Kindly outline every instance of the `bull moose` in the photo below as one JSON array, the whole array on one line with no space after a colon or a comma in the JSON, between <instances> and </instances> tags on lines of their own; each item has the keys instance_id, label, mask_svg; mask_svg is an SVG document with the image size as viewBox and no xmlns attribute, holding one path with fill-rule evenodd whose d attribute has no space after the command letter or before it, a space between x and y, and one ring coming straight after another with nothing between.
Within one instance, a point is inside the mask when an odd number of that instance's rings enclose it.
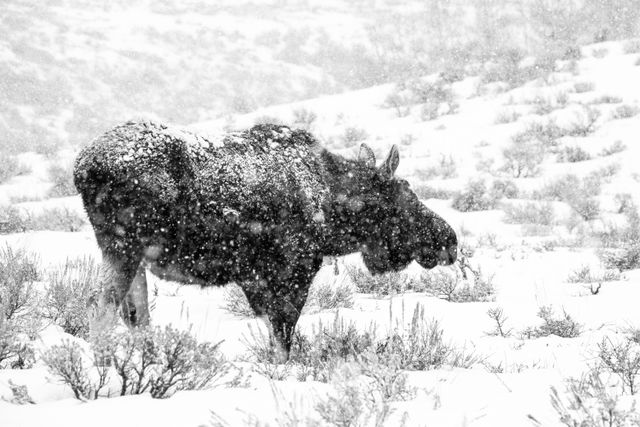
<instances>
[{"instance_id":1,"label":"bull moose","mask_svg":"<svg viewBox=\"0 0 640 427\"><path fill-rule=\"evenodd\" d=\"M201 136L183 129L146 121L131 121L113 128L84 148L75 161L74 183L80 193L103 257L103 291L98 300L98 313L119 308L124 321L131 326L149 324L145 268L162 278L207 286L220 286L234 281L241 287L256 314L268 320L273 336L287 356L291 346L292 333L306 300L312 279L321 267L323 255L338 256L361 251L364 263L373 274L404 269L413 259L428 270L439 264L447 265L456 261L457 237L452 228L441 218L421 203L406 181L393 176L399 162L398 147L394 147L378 168L373 151L363 143L357 159L347 159L324 149L310 133L279 125L265 124L217 138Z\"/></svg>"}]
</instances>

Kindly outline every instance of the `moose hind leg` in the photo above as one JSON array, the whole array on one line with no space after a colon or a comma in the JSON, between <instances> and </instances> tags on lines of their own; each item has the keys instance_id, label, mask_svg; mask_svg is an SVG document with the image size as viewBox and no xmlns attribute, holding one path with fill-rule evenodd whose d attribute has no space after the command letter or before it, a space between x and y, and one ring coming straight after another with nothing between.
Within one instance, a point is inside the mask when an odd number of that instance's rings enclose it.
<instances>
[{"instance_id":1,"label":"moose hind leg","mask_svg":"<svg viewBox=\"0 0 640 427\"><path fill-rule=\"evenodd\" d=\"M130 288L140 260L138 259L129 259L126 257L115 257L104 254L100 274L100 278L101 294L98 299L96 309L93 316L92 329L101 326L107 326L116 322L116 315L122 303ZM129 324L127 320L124 321Z\"/></svg>"},{"instance_id":2,"label":"moose hind leg","mask_svg":"<svg viewBox=\"0 0 640 427\"><path fill-rule=\"evenodd\" d=\"M145 326L149 325L150 317L148 303L148 296L146 276L146 268L144 263L140 263L133 280L122 304L121 315L126 324L130 326Z\"/></svg>"}]
</instances>

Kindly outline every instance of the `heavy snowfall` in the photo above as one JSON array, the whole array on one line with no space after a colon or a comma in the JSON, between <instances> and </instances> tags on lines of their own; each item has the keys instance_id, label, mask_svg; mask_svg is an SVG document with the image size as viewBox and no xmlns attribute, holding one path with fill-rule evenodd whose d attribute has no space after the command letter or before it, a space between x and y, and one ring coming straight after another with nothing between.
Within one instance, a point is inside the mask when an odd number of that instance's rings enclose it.
<instances>
[{"instance_id":1,"label":"heavy snowfall","mask_svg":"<svg viewBox=\"0 0 640 427\"><path fill-rule=\"evenodd\" d=\"M109 2L6 0L0 6L0 426L490 426L640 426L640 145L640 5L634 0L415 0L113 1Z\"/></svg>"}]
</instances>

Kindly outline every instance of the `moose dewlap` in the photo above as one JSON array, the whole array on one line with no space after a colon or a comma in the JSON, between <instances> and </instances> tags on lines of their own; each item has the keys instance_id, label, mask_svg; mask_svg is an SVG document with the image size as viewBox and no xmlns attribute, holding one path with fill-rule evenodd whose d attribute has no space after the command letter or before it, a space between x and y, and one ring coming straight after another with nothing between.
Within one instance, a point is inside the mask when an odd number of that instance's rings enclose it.
<instances>
[{"instance_id":1,"label":"moose dewlap","mask_svg":"<svg viewBox=\"0 0 640 427\"><path fill-rule=\"evenodd\" d=\"M125 323L136 325L149 323L145 267L161 277L213 287L235 282L242 288L253 310L270 321L273 333L287 355L290 348L292 333L306 300L310 285L325 255L341 255L361 251L365 265L373 274L402 269L415 259L424 269L455 262L457 250L457 235L446 222L421 203L405 181L393 176L400 159L395 145L379 168L371 149L363 143L357 160L346 159L323 149L310 133L278 125L259 125L240 133L232 133L217 141L182 130L151 122L128 122L105 133L81 151L75 163L74 182L81 196L103 255L103 290L96 312L103 314L120 306Z\"/></svg>"}]
</instances>

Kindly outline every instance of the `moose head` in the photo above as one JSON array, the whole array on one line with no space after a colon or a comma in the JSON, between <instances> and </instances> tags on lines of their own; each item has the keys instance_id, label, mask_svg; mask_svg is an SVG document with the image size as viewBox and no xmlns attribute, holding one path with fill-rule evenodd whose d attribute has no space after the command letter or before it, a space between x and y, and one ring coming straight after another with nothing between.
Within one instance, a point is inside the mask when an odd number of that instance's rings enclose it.
<instances>
[{"instance_id":1,"label":"moose head","mask_svg":"<svg viewBox=\"0 0 640 427\"><path fill-rule=\"evenodd\" d=\"M430 269L438 265L448 265L455 262L457 254L457 237L451 226L438 215L421 203L415 193L411 190L407 181L393 176L399 164L399 153L395 144L380 167L375 168L375 158L373 151L364 143L360 149L359 160L364 162L370 167L375 169L380 183L380 197L376 211L378 212L375 232L370 234L362 250L363 259L367 268L374 274L392 270L396 271L405 268L412 260L416 260L422 267Z\"/></svg>"},{"instance_id":2,"label":"moose head","mask_svg":"<svg viewBox=\"0 0 640 427\"><path fill-rule=\"evenodd\" d=\"M365 266L374 274L401 270L414 260L424 268L430 269L438 265L449 265L455 262L457 254L457 236L451 226L443 219L424 205L410 188L408 182L394 176L399 163L399 153L395 144L380 166L376 166L376 160L372 148L362 143L357 161L351 161L350 167L340 168L339 190L333 192L337 195L338 213L342 234L336 241L350 240L359 244Z\"/></svg>"}]
</instances>

